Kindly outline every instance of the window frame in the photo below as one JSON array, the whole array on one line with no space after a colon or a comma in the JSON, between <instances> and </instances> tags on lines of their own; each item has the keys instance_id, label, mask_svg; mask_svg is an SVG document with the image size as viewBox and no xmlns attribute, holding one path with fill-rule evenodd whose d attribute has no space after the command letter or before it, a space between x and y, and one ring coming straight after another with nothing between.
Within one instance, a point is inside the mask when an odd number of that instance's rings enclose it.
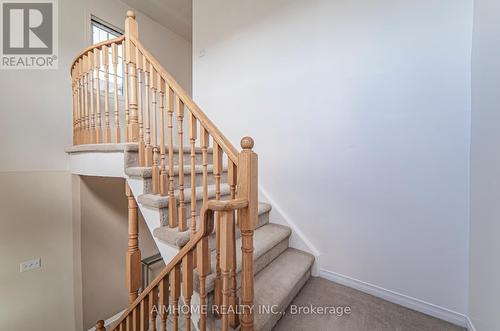
<instances>
[{"instance_id":1,"label":"window frame","mask_svg":"<svg viewBox=\"0 0 500 331\"><path fill-rule=\"evenodd\" d=\"M122 36L124 33L124 31L109 23L91 14L90 21L90 40L91 44L95 44L106 40L94 40L94 27L97 27L99 29L108 33L108 40L116 38ZM119 45L120 52L118 58L118 68L122 68L121 75L117 75L118 80L119 84L118 96L119 100L123 100L124 96L124 83L125 79L123 71L125 69L123 65L123 46ZM99 78L101 82L100 87L101 87L100 94L104 95L105 92L104 87L104 77L100 77L104 75L104 71L101 67L99 70ZM110 70L109 74L110 78L110 88L112 85L112 77L116 74L112 72L113 69L111 64L109 68ZM111 63L111 53L109 62Z\"/></svg>"},{"instance_id":2,"label":"window frame","mask_svg":"<svg viewBox=\"0 0 500 331\"><path fill-rule=\"evenodd\" d=\"M120 35L124 35L124 31L121 29L97 17L93 15L92 14L90 18L91 40L91 44L95 44L93 32L93 27L94 25L112 35L116 38L122 36Z\"/></svg>"}]
</instances>

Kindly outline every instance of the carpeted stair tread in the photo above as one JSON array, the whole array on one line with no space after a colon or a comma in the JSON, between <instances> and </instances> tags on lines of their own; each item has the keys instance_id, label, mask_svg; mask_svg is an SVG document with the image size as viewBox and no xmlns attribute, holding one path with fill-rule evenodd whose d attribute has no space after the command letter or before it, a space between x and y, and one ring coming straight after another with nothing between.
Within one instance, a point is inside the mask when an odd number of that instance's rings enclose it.
<instances>
[{"instance_id":1,"label":"carpeted stair tread","mask_svg":"<svg viewBox=\"0 0 500 331\"><path fill-rule=\"evenodd\" d=\"M154 237L171 245L176 246L180 248L184 246L189 240L191 231L189 223L188 225L188 230L180 232L178 227L174 228L171 228L167 226L163 226L156 228L153 232ZM268 223L268 217L264 219L265 218L259 217L271 210L271 205L264 203L259 203L258 207L259 221L260 221L257 227L263 226L263 225ZM264 220L266 223L263 223ZM197 221L198 223L198 216Z\"/></svg>"},{"instance_id":2,"label":"carpeted stair tread","mask_svg":"<svg viewBox=\"0 0 500 331\"><path fill-rule=\"evenodd\" d=\"M154 208L168 208L168 196L164 196L153 194L143 194L138 197L138 202L146 206ZM207 185L208 197L209 199L214 198L216 193L216 185ZM230 194L230 188L228 184L221 184L220 189L221 197ZM186 206L191 200L191 188L185 188L184 193L185 200ZM196 187L196 199L200 201L203 197L203 187L199 186L201 187ZM179 194L179 190L175 190L174 195L178 198Z\"/></svg>"},{"instance_id":3,"label":"carpeted stair tread","mask_svg":"<svg viewBox=\"0 0 500 331\"><path fill-rule=\"evenodd\" d=\"M293 248L288 248L254 277L254 299L255 307L270 306L276 305L280 311L284 311L309 278L312 265L314 261L314 257L307 253ZM255 330L263 331L267 331L271 330L282 315L277 314L261 312L256 308L254 319Z\"/></svg>"},{"instance_id":4,"label":"carpeted stair tread","mask_svg":"<svg viewBox=\"0 0 500 331\"><path fill-rule=\"evenodd\" d=\"M272 261L280 255L288 246L288 240L291 234L290 228L277 224L269 223L255 230L254 235L254 273L256 273L263 269ZM211 257L212 271L206 278L206 289L207 293L213 292L216 275L215 271L216 259L216 251L212 251ZM241 237L236 240L237 266L236 268L237 272L238 286L241 285L241 250ZM198 289L198 277L195 277L195 288Z\"/></svg>"}]
</instances>

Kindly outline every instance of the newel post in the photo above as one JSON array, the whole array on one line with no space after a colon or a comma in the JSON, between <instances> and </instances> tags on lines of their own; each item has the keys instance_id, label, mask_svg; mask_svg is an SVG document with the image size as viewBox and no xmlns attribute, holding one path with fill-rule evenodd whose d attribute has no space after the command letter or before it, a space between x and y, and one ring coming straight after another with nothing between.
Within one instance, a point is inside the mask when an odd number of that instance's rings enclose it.
<instances>
[{"instance_id":1,"label":"newel post","mask_svg":"<svg viewBox=\"0 0 500 331\"><path fill-rule=\"evenodd\" d=\"M103 320L98 320L100 321L97 321L95 328L96 331L106 331L105 324Z\"/></svg>"},{"instance_id":2,"label":"newel post","mask_svg":"<svg viewBox=\"0 0 500 331\"><path fill-rule=\"evenodd\" d=\"M238 157L238 175L237 194L238 198L246 198L248 201L248 207L238 211L238 220L241 233L242 242L241 246L242 254L242 275L241 298L242 311L241 312L241 331L254 331L253 307L254 301L254 277L253 254L254 250L253 241L254 230L258 222L258 159L257 154L252 151L254 144L252 137L244 137L241 141L241 147L243 148Z\"/></svg>"},{"instance_id":3,"label":"newel post","mask_svg":"<svg viewBox=\"0 0 500 331\"><path fill-rule=\"evenodd\" d=\"M141 251L139 250L138 233L138 207L134 197L128 184L126 182L126 194L128 201L128 248L126 254L126 284L129 294L128 301L130 305L137 298L141 284Z\"/></svg>"},{"instance_id":4,"label":"newel post","mask_svg":"<svg viewBox=\"0 0 500 331\"><path fill-rule=\"evenodd\" d=\"M125 59L129 82L125 86L128 90L128 97L129 121L127 124L127 136L126 138L128 142L139 142L139 131L137 91L137 56L135 46L131 41L130 37L138 38L138 25L135 19L135 13L130 10L127 13L127 17L125 21Z\"/></svg>"}]
</instances>

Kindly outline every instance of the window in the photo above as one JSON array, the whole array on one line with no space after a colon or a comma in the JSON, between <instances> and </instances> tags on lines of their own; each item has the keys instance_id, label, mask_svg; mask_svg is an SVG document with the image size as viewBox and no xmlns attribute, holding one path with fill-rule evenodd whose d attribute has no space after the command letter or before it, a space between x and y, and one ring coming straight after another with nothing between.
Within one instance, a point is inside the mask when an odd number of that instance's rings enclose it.
<instances>
[{"instance_id":1,"label":"window","mask_svg":"<svg viewBox=\"0 0 500 331\"><path fill-rule=\"evenodd\" d=\"M91 20L92 34L92 42L93 44L112 39L116 38L124 34L120 29L119 29L110 25L110 24L104 22L96 17L92 16Z\"/></svg>"},{"instance_id":2,"label":"window","mask_svg":"<svg viewBox=\"0 0 500 331\"><path fill-rule=\"evenodd\" d=\"M92 16L91 21L91 26L92 44L94 44L119 37L124 33L121 30L101 20L96 17ZM122 45L118 45L118 59L117 72L118 94L123 96L123 60ZM109 94L114 94L114 78L115 72L112 63L112 55L110 49L108 62L109 64ZM105 78L102 66L99 71L99 78L101 82L100 85L101 93L104 93Z\"/></svg>"}]
</instances>

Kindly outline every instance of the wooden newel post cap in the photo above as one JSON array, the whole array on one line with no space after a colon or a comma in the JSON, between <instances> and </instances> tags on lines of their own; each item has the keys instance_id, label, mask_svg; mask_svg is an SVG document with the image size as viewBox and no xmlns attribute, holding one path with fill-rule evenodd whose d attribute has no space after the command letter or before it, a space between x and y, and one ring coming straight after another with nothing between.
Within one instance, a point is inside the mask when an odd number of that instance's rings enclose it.
<instances>
[{"instance_id":1,"label":"wooden newel post cap","mask_svg":"<svg viewBox=\"0 0 500 331\"><path fill-rule=\"evenodd\" d=\"M96 327L96 331L104 331L105 329L104 325L104 321L103 320L99 320L98 322L97 320Z\"/></svg>"},{"instance_id":2,"label":"wooden newel post cap","mask_svg":"<svg viewBox=\"0 0 500 331\"><path fill-rule=\"evenodd\" d=\"M128 18L130 18L135 19L136 15L135 17L135 12L131 10L128 10L126 14Z\"/></svg>"},{"instance_id":3,"label":"wooden newel post cap","mask_svg":"<svg viewBox=\"0 0 500 331\"><path fill-rule=\"evenodd\" d=\"M254 140L250 137L247 136L242 138L240 144L243 149L250 150L254 147Z\"/></svg>"}]
</instances>

